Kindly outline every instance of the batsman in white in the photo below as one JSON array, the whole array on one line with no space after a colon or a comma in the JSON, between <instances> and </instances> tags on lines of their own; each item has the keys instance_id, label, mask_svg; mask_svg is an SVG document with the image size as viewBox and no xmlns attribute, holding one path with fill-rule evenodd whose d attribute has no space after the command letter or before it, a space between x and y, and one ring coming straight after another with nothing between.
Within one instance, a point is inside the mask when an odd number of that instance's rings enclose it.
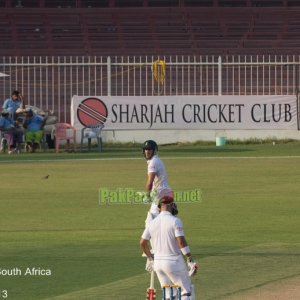
<instances>
[{"instance_id":1,"label":"batsman in white","mask_svg":"<svg viewBox=\"0 0 300 300\"><path fill-rule=\"evenodd\" d=\"M191 252L184 235L183 226L182 221L177 217L178 211L177 206L172 197L168 196L164 196L159 202L158 207L160 211L159 215L149 223L143 233L140 241L140 245L142 249L147 256L147 261L146 270L150 272L153 270L155 271L162 287L166 285L176 285L180 286L182 290L181 297L182 300L191 300L195 299L195 295L193 293L193 288L190 277L196 274L198 266L193 260ZM150 250L149 244L150 238L154 254L154 256ZM167 291L169 299L172 299L170 295L170 291ZM185 262L184 257L186 257L187 265Z\"/></svg>"},{"instance_id":2,"label":"batsman in white","mask_svg":"<svg viewBox=\"0 0 300 300\"><path fill-rule=\"evenodd\" d=\"M158 156L158 146L156 142L152 140L148 140L144 142L142 149L144 157L147 161L147 171L146 192L143 196L143 203L151 203L150 209L147 215L146 222L145 220L146 225L159 214L158 202L161 197L165 195L173 197L173 193L169 186L166 172L165 167L162 161Z\"/></svg>"}]
</instances>

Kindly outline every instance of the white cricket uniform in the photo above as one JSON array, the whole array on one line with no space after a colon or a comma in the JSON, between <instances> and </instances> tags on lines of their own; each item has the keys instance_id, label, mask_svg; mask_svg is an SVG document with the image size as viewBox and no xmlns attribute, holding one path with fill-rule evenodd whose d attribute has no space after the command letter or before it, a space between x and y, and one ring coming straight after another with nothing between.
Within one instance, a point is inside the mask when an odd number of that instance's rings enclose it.
<instances>
[{"instance_id":1,"label":"white cricket uniform","mask_svg":"<svg viewBox=\"0 0 300 300\"><path fill-rule=\"evenodd\" d=\"M180 285L182 289L182 294L191 293L191 280L189 276L187 267L176 240L176 237L184 236L182 221L167 211L162 211L157 217L150 222L142 234L142 238L145 240L151 240L151 242L154 254L154 269L162 286L170 284ZM191 299L187 296L183 296L181 300L187 299Z\"/></svg>"},{"instance_id":2,"label":"white cricket uniform","mask_svg":"<svg viewBox=\"0 0 300 300\"><path fill-rule=\"evenodd\" d=\"M147 173L156 173L153 184L152 191L156 196L151 205L150 212L151 215L148 214L146 221L146 225L147 223L159 214L159 210L157 206L159 200L162 194L170 193L173 195L168 183L166 171L163 163L160 158L156 155L155 155L149 160L147 160L148 167L147 168Z\"/></svg>"}]
</instances>

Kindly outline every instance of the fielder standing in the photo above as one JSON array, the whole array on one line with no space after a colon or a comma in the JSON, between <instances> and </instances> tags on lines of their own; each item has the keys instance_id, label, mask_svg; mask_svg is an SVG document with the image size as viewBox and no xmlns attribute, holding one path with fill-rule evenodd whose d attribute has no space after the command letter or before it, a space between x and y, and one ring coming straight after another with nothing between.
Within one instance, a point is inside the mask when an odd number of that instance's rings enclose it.
<instances>
[{"instance_id":1,"label":"fielder standing","mask_svg":"<svg viewBox=\"0 0 300 300\"><path fill-rule=\"evenodd\" d=\"M194 299L193 288L190 277L196 274L198 266L193 260L191 252L184 235L183 226L182 221L175 216L178 214L177 206L172 197L164 196L159 202L160 213L155 219L150 222L144 231L141 238L140 243L141 248L148 257L147 261L146 270L150 272L153 270L155 271L162 287L166 285L177 285L181 287L182 293L182 300L190 300ZM154 255L153 255L150 250L149 244L150 238ZM185 256L187 260L187 266L184 260L183 256ZM169 290L167 296L171 299Z\"/></svg>"},{"instance_id":2,"label":"fielder standing","mask_svg":"<svg viewBox=\"0 0 300 300\"><path fill-rule=\"evenodd\" d=\"M163 196L169 196L173 197L173 193L170 188L168 183L166 171L163 163L157 154L158 150L158 147L156 142L152 140L146 140L143 145L143 154L147 162L147 174L146 189L146 193L143 198L144 203L151 203L151 207L147 215L147 218L145 222L147 227L148 223L159 214L158 203L159 199Z\"/></svg>"}]
</instances>

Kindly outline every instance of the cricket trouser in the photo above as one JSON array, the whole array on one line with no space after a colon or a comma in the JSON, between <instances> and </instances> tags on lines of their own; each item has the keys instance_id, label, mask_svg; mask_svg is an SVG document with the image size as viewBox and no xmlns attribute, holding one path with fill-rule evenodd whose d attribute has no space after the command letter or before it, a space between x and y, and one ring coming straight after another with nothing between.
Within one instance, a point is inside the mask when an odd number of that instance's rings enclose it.
<instances>
[{"instance_id":1,"label":"cricket trouser","mask_svg":"<svg viewBox=\"0 0 300 300\"><path fill-rule=\"evenodd\" d=\"M166 285L174 284L175 285L179 285L181 288L182 300L187 300L191 299L189 295L191 295L191 280L188 274L188 270L186 264L181 254L177 256L159 257L155 256L154 263L154 269L156 273L162 287ZM170 292L168 289L166 292L168 297L170 298Z\"/></svg>"},{"instance_id":2,"label":"cricket trouser","mask_svg":"<svg viewBox=\"0 0 300 300\"><path fill-rule=\"evenodd\" d=\"M151 191L153 199L148 213L145 222L146 228L149 223L149 222L159 215L160 210L159 210L158 206L159 200L162 195L167 195L171 197L173 197L173 192L169 189L164 189L159 192L156 192L152 191L152 193Z\"/></svg>"},{"instance_id":3,"label":"cricket trouser","mask_svg":"<svg viewBox=\"0 0 300 300\"><path fill-rule=\"evenodd\" d=\"M153 203L152 202L150 209L147 214L147 216L145 222L145 224L146 228L149 223L151 221L156 217L159 215L159 210L157 205Z\"/></svg>"}]
</instances>

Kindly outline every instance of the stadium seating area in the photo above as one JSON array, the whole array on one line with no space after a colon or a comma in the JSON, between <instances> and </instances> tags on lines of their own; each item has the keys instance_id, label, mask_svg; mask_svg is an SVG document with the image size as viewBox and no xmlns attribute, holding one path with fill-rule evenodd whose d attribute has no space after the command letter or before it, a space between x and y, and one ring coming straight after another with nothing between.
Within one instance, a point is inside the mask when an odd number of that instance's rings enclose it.
<instances>
[{"instance_id":1,"label":"stadium seating area","mask_svg":"<svg viewBox=\"0 0 300 300\"><path fill-rule=\"evenodd\" d=\"M300 1L290 0L209 0L202 1L192 0L107 0L98 1L86 0L66 0L62 1L48 0L39 1L35 0L0 0L0 38L2 42L0 48L0 56L19 56L96 55L213 55L248 54L300 54L300 41L298 34L300 27Z\"/></svg>"}]
</instances>

